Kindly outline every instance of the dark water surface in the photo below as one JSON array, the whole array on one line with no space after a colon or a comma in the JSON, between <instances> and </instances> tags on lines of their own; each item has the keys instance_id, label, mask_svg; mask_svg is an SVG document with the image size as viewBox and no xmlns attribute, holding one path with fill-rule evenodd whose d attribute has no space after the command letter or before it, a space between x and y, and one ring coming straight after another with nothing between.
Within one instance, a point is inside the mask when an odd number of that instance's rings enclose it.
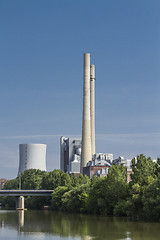
<instances>
[{"instance_id":1,"label":"dark water surface","mask_svg":"<svg viewBox=\"0 0 160 240\"><path fill-rule=\"evenodd\" d=\"M160 223L153 223L137 222L131 221L126 218L117 218L107 217L93 216L74 214L51 212L53 211L6 211L0 210L0 240L18 239L34 240L38 239L42 240L51 239L59 240L57 239L70 240L92 240L90 239L100 240L104 239L111 240L160 240Z\"/></svg>"}]
</instances>

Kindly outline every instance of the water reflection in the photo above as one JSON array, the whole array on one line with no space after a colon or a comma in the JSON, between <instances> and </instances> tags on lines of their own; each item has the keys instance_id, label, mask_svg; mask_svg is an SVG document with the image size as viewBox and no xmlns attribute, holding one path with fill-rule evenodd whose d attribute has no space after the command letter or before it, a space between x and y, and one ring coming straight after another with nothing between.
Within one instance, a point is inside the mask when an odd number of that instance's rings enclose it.
<instances>
[{"instance_id":1,"label":"water reflection","mask_svg":"<svg viewBox=\"0 0 160 240\"><path fill-rule=\"evenodd\" d=\"M50 234L56 236L65 237L65 239L72 237L78 239L89 240L93 239L99 240L103 239L112 240L148 240L152 239L157 240L159 239L160 231L160 223L150 223L136 222L130 221L126 218L99 217L95 216L84 215L74 214L60 213L49 211L20 211L0 211L0 217L1 229L8 227L14 229L21 235L35 234L43 236L46 234Z\"/></svg>"},{"instance_id":2,"label":"water reflection","mask_svg":"<svg viewBox=\"0 0 160 240\"><path fill-rule=\"evenodd\" d=\"M18 213L18 218L19 226L20 228L24 226L24 210L19 210L17 211Z\"/></svg>"}]
</instances>

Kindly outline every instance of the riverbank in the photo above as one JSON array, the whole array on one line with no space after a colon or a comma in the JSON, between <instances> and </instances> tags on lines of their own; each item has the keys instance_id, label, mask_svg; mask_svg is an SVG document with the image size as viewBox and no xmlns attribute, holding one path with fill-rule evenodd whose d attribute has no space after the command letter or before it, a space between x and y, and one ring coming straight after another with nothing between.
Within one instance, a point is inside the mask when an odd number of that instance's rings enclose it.
<instances>
[{"instance_id":1,"label":"riverbank","mask_svg":"<svg viewBox=\"0 0 160 240\"><path fill-rule=\"evenodd\" d=\"M5 185L5 189L18 189L19 185L19 180L21 180L21 185L23 189L52 189L54 191L51 197L29 197L25 198L25 207L29 209L41 209L45 206L49 206L53 210L64 212L83 213L107 216L126 216L139 220L143 219L146 221L160 221L160 172L159 163L154 163L151 158L146 158L142 155L137 156L137 160L133 159L132 162L132 169L133 173L131 176L131 182L127 183L126 179L127 179L125 168L121 165L115 165L110 168L106 177L101 178L94 176L90 180L86 175L77 177L63 172L59 170L54 170L48 173L38 170L33 169L27 170L14 180L8 181ZM1 198L0 200L4 206L15 208L15 199L7 198Z\"/></svg>"}]
</instances>

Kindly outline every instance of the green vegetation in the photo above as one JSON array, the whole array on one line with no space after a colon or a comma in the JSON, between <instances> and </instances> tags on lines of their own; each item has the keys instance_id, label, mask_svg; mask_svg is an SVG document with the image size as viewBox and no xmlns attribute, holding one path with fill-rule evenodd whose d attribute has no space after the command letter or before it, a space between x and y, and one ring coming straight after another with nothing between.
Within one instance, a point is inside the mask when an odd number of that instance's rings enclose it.
<instances>
[{"instance_id":1,"label":"green vegetation","mask_svg":"<svg viewBox=\"0 0 160 240\"><path fill-rule=\"evenodd\" d=\"M147 158L143 155L137 156L137 160L133 159L132 162L132 166L133 174L131 174L131 182L127 184L126 177L126 169L121 165L115 165L110 168L107 176L101 178L93 176L91 180L86 176L81 175L78 177L65 173L59 170L54 170L47 173L43 171L33 169L27 170L15 179L6 182L5 189L53 189L54 191L51 197L27 197L25 200L25 207L31 209L41 209L45 205L49 205L51 209L55 210L72 212L76 212L115 216L127 216L138 219L142 219L160 221L160 166L159 168L160 159L158 163L154 163L151 158ZM15 207L15 198L7 197L1 197L0 201L2 202L3 206L10 207Z\"/></svg>"}]
</instances>

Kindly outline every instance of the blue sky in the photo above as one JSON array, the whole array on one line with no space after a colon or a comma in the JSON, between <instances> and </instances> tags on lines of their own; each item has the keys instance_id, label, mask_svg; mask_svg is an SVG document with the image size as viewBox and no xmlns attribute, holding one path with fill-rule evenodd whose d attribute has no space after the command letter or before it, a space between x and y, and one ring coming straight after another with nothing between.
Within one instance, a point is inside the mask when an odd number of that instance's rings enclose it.
<instances>
[{"instance_id":1,"label":"blue sky","mask_svg":"<svg viewBox=\"0 0 160 240\"><path fill-rule=\"evenodd\" d=\"M46 0L23 1L19 0L0 0L0 7L0 142L0 177L13 178L17 175L19 161L18 150L19 143L47 143L47 167L48 171L59 167L59 139L61 135L69 137L81 137L82 113L83 53L91 52L91 63L96 65L96 152L104 152L113 153L115 157L122 156L130 158L142 153L155 159L160 155L160 69L160 2L156 0L98 0Z\"/></svg>"}]
</instances>

